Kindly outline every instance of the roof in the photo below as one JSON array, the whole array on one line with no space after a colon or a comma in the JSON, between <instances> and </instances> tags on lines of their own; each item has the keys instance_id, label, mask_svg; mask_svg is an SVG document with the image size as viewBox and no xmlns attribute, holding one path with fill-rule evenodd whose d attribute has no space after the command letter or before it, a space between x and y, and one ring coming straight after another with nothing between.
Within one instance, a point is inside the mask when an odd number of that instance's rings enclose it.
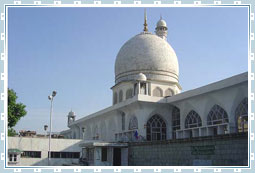
<instances>
[{"instance_id":1,"label":"roof","mask_svg":"<svg viewBox=\"0 0 255 173\"><path fill-rule=\"evenodd\" d=\"M98 116L103 116L107 114L117 110L125 106L137 103L138 102L148 102L162 104L172 103L173 102L178 101L197 96L203 94L219 90L225 88L233 86L241 83L248 82L248 72L245 72L220 81L209 84L205 86L201 87L181 93L178 94L173 96L164 98L145 95L137 95L129 99L125 100L124 101L109 107L94 113L84 117L71 123L70 126L81 123L82 122L86 120L94 118Z\"/></svg>"},{"instance_id":2,"label":"roof","mask_svg":"<svg viewBox=\"0 0 255 173\"><path fill-rule=\"evenodd\" d=\"M222 80L204 86L178 94L171 97L167 97L165 101L164 99L164 102L169 103L171 102L183 100L189 98L207 93L219 90L225 88L233 86L241 83L248 82L248 72L246 72L239 74Z\"/></svg>"},{"instance_id":3,"label":"roof","mask_svg":"<svg viewBox=\"0 0 255 173\"><path fill-rule=\"evenodd\" d=\"M14 148L15 149L8 149L8 153L11 154L12 153L16 154L20 154L22 151L22 150Z\"/></svg>"},{"instance_id":4,"label":"roof","mask_svg":"<svg viewBox=\"0 0 255 173\"><path fill-rule=\"evenodd\" d=\"M116 143L112 142L111 144L111 142L97 141L86 141L78 145L81 147L126 147L129 145L126 143Z\"/></svg>"}]
</instances>

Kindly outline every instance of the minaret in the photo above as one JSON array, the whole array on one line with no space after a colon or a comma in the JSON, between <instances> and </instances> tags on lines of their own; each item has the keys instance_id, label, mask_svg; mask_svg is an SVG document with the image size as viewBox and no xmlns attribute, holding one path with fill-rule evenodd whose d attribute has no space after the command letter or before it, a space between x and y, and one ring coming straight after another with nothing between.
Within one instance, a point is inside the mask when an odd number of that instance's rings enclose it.
<instances>
[{"instance_id":1,"label":"minaret","mask_svg":"<svg viewBox=\"0 0 255 173\"><path fill-rule=\"evenodd\" d=\"M145 8L144 15L144 30L142 31L147 32L148 32L147 18L146 10Z\"/></svg>"},{"instance_id":2,"label":"minaret","mask_svg":"<svg viewBox=\"0 0 255 173\"><path fill-rule=\"evenodd\" d=\"M156 35L160 37L165 40L167 40L167 30L168 30L166 22L162 19L162 16L160 16L160 19L157 23L156 32L155 30Z\"/></svg>"},{"instance_id":3,"label":"minaret","mask_svg":"<svg viewBox=\"0 0 255 173\"><path fill-rule=\"evenodd\" d=\"M74 112L71 110L68 115L68 121L67 125L69 128L70 123L74 122L75 120L75 116L76 116Z\"/></svg>"}]
</instances>

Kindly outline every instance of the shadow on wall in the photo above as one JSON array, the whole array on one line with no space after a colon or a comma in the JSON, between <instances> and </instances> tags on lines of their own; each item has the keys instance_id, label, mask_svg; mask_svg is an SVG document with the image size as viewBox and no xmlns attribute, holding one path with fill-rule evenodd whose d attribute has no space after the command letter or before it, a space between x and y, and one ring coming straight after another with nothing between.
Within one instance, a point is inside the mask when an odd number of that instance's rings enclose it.
<instances>
[{"instance_id":1,"label":"shadow on wall","mask_svg":"<svg viewBox=\"0 0 255 173\"><path fill-rule=\"evenodd\" d=\"M78 166L79 164L79 159L81 158L82 154L82 148L79 149L81 150L74 150L74 148L75 147L71 146L59 151L51 151L51 155L50 164L52 166ZM47 157L33 164L32 166L48 166L48 157ZM74 144L79 146L80 143L82 143L82 141L79 142ZM23 159L27 159L25 158L20 158ZM60 158L63 157L65 158ZM29 158L32 159L34 158Z\"/></svg>"},{"instance_id":2,"label":"shadow on wall","mask_svg":"<svg viewBox=\"0 0 255 173\"><path fill-rule=\"evenodd\" d=\"M20 148L20 150L24 152L22 152L22 157L18 157L17 162L11 162L13 161L8 162L8 167L17 166L49 166L47 165L54 166L75 166L79 165L79 160L82 156L82 148L78 146L84 141L74 141L76 140L70 141L66 141L69 139L55 139L52 143L56 147L52 147L51 154L50 164L48 164L48 146L45 146L48 140L47 138L30 138L30 139L26 137L10 137L9 140L9 145L8 148ZM68 144L68 142L70 146L64 148L65 146L60 147L62 146L60 145L64 145ZM31 144L31 148L27 147ZM25 141L22 144L21 141ZM61 150L59 149L57 148L61 148ZM8 159L9 161L9 157L8 155ZM26 147L21 147L24 146Z\"/></svg>"}]
</instances>

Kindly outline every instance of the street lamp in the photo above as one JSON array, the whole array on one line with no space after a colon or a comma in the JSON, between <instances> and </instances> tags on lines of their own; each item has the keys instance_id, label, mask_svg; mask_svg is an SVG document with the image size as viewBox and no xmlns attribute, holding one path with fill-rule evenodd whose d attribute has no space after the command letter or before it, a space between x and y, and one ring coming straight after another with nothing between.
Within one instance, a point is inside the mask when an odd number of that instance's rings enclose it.
<instances>
[{"instance_id":1,"label":"street lamp","mask_svg":"<svg viewBox=\"0 0 255 173\"><path fill-rule=\"evenodd\" d=\"M52 118L53 104L53 99L56 95L56 93L58 92L54 91L53 90L52 95L48 96L48 98L51 102L50 115L50 125L49 140L49 151L48 162L48 166L50 166L51 151L51 137L52 123Z\"/></svg>"},{"instance_id":2,"label":"street lamp","mask_svg":"<svg viewBox=\"0 0 255 173\"><path fill-rule=\"evenodd\" d=\"M46 137L47 135L47 133L48 125L44 125L44 129L46 133Z\"/></svg>"},{"instance_id":3,"label":"street lamp","mask_svg":"<svg viewBox=\"0 0 255 173\"><path fill-rule=\"evenodd\" d=\"M44 130L47 131L48 127L48 125L44 125Z\"/></svg>"}]
</instances>

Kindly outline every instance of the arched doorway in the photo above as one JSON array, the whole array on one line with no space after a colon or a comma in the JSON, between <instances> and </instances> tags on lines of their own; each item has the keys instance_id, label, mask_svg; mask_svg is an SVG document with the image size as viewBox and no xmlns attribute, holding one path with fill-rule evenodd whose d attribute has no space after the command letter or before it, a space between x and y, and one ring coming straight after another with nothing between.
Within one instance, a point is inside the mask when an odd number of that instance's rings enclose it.
<instances>
[{"instance_id":1,"label":"arched doorway","mask_svg":"<svg viewBox=\"0 0 255 173\"><path fill-rule=\"evenodd\" d=\"M158 115L156 114L157 115L153 115L147 122L146 128L147 130L147 140L150 141L162 140L166 140L166 124L164 120Z\"/></svg>"}]
</instances>

